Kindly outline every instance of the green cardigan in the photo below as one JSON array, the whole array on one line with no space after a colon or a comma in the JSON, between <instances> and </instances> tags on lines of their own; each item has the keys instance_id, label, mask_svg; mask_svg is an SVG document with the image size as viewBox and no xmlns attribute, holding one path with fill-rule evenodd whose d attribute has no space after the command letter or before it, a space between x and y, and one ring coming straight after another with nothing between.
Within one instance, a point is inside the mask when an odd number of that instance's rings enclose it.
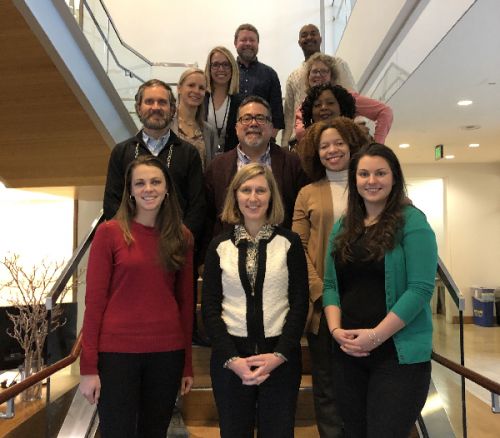
<instances>
[{"instance_id":1,"label":"green cardigan","mask_svg":"<svg viewBox=\"0 0 500 438\"><path fill-rule=\"evenodd\" d=\"M405 221L400 240L393 249L385 254L385 273L386 307L404 321L405 326L393 336L400 364L408 364L429 361L431 356L432 346L432 319L430 302L433 292L437 266L437 246L435 236L423 213L411 205L404 208ZM325 261L323 307L334 305L340 307L340 302L336 272L332 252L334 239L341 227L341 219L335 224L330 236Z\"/></svg>"}]
</instances>

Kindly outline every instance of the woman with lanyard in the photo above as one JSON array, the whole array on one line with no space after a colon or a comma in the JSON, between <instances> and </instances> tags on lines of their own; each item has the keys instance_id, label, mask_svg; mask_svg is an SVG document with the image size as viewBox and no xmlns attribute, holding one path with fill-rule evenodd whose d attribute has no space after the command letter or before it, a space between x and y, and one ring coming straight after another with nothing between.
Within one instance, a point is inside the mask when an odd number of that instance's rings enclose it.
<instances>
[{"instance_id":1,"label":"woman with lanyard","mask_svg":"<svg viewBox=\"0 0 500 438\"><path fill-rule=\"evenodd\" d=\"M207 109L207 122L218 132L219 146L223 152L233 149L238 143L235 129L238 107L241 101L239 94L239 69L233 56L227 48L219 46L212 49L208 55L205 70L205 75L207 83L207 92L205 98L205 105Z\"/></svg>"}]
</instances>

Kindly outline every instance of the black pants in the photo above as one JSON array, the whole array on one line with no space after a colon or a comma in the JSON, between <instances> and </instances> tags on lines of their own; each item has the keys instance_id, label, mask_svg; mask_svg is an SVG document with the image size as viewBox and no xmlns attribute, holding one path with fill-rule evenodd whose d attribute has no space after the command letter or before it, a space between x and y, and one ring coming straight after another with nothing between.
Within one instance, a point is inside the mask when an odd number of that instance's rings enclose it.
<instances>
[{"instance_id":1,"label":"black pants","mask_svg":"<svg viewBox=\"0 0 500 438\"><path fill-rule=\"evenodd\" d=\"M341 414L344 424L346 438L407 438L426 400L430 381L431 369L430 362L402 365L398 362L394 345L391 339L371 352L370 356L363 358L355 358L342 352L336 343L334 347L334 376Z\"/></svg>"},{"instance_id":2,"label":"black pants","mask_svg":"<svg viewBox=\"0 0 500 438\"><path fill-rule=\"evenodd\" d=\"M106 438L165 438L180 384L184 365L184 350L169 352L147 353L100 353L98 363L99 375L101 382L101 395L98 403L101 437Z\"/></svg>"},{"instance_id":3,"label":"black pants","mask_svg":"<svg viewBox=\"0 0 500 438\"><path fill-rule=\"evenodd\" d=\"M340 438L344 436L343 429L343 425L335 395L334 386L334 377L332 372L333 366L333 357L331 353L334 341L329 331L325 316L326 315L322 314L317 335L310 333L307 334L309 349L311 355L312 367L313 395L317 427L321 438Z\"/></svg>"},{"instance_id":4,"label":"black pants","mask_svg":"<svg viewBox=\"0 0 500 438\"><path fill-rule=\"evenodd\" d=\"M293 357L289 357L287 361L274 370L266 381L257 386L247 386L243 385L240 378L230 370L223 368L223 362L215 352L211 355L211 375L213 389L219 416L221 438L253 438L255 424L257 420L258 438L290 438L294 436L294 427L296 406L301 377L301 354L299 349Z\"/></svg>"}]
</instances>

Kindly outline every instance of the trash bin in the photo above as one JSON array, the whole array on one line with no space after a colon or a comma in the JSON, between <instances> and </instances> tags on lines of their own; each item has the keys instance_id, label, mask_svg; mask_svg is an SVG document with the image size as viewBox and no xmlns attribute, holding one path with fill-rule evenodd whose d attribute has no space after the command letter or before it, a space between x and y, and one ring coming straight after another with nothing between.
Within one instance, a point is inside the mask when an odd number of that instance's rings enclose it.
<instances>
[{"instance_id":1,"label":"trash bin","mask_svg":"<svg viewBox=\"0 0 500 438\"><path fill-rule=\"evenodd\" d=\"M495 289L480 287L474 287L473 290L472 302L473 306L473 318L474 324L485 327L491 327L495 325L494 314L493 312L495 303Z\"/></svg>"}]
</instances>

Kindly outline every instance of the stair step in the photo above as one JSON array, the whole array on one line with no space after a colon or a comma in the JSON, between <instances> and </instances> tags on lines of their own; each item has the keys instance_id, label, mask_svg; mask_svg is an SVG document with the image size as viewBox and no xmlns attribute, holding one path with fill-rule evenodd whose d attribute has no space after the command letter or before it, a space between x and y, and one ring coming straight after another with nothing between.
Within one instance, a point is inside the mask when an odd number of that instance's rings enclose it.
<instances>
[{"instance_id":1,"label":"stair step","mask_svg":"<svg viewBox=\"0 0 500 438\"><path fill-rule=\"evenodd\" d=\"M218 421L218 416L211 385L211 380L209 375L200 375L195 377L193 388L190 393L183 397L181 410L184 421L188 424L193 424L201 425ZM314 423L314 411L312 389L312 379L310 375L303 375L299 392L297 405L296 420L302 424Z\"/></svg>"}]
</instances>

